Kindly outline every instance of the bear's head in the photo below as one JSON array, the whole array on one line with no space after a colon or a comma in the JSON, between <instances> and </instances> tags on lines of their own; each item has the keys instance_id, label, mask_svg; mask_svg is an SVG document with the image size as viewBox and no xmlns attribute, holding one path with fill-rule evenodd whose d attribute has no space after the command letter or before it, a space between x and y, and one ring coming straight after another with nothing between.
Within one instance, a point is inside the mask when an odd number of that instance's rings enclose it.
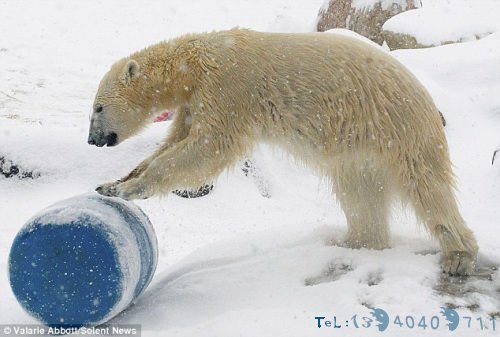
<instances>
[{"instance_id":1,"label":"bear's head","mask_svg":"<svg viewBox=\"0 0 500 337\"><path fill-rule=\"evenodd\" d=\"M101 81L94 102L90 125L88 143L97 146L114 146L134 135L161 113L167 110L174 111L189 101L203 70L215 67L208 56L204 56L204 66L200 66L200 52L201 48L199 41L191 39L188 36L178 41L170 42L163 42L140 51L115 63Z\"/></svg>"},{"instance_id":2,"label":"bear's head","mask_svg":"<svg viewBox=\"0 0 500 337\"><path fill-rule=\"evenodd\" d=\"M100 147L105 145L110 146L116 145L139 131L147 122L147 115L151 113L153 101L150 96L151 85L151 81L141 70L139 63L133 59L123 59L114 64L101 81L94 101L90 124L88 143Z\"/></svg>"}]
</instances>

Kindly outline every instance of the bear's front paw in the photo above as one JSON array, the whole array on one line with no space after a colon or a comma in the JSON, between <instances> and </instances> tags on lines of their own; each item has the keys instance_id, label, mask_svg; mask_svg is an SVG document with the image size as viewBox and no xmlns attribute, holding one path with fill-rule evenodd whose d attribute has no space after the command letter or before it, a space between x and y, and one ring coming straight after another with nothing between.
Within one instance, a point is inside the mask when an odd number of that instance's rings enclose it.
<instances>
[{"instance_id":1,"label":"bear's front paw","mask_svg":"<svg viewBox=\"0 0 500 337\"><path fill-rule=\"evenodd\" d=\"M441 263L443 271L448 274L454 276L465 276L473 274L475 265L475 256L465 251L452 251L444 254Z\"/></svg>"},{"instance_id":2,"label":"bear's front paw","mask_svg":"<svg viewBox=\"0 0 500 337\"><path fill-rule=\"evenodd\" d=\"M99 194L106 196L116 196L116 187L119 183L120 185L120 180L112 182L103 184L99 186L95 189Z\"/></svg>"},{"instance_id":3,"label":"bear's front paw","mask_svg":"<svg viewBox=\"0 0 500 337\"><path fill-rule=\"evenodd\" d=\"M141 183L139 179L132 179L125 182L117 184L114 188L115 196L119 197L126 200L141 199L146 199L152 196L152 195L145 186Z\"/></svg>"}]
</instances>

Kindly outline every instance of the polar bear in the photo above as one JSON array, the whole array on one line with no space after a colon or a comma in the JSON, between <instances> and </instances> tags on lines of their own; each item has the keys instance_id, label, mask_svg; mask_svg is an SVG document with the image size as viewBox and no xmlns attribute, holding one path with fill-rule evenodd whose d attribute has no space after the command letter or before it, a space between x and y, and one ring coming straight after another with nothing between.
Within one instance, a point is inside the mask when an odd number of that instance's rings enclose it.
<instances>
[{"instance_id":1,"label":"polar bear","mask_svg":"<svg viewBox=\"0 0 500 337\"><path fill-rule=\"evenodd\" d=\"M95 97L88 142L98 146L114 146L135 134L164 110L176 110L170 132L161 146L124 178L98 187L98 193L129 199L145 198L183 188L195 188L215 178L224 170L250 153L257 143L264 142L279 146L329 180L349 223L345 245L355 248L383 249L389 247L390 239L388 220L391 205L396 195L412 205L418 218L439 242L442 250L442 267L446 273L464 275L472 273L478 248L475 238L460 214L454 194L454 180L445 136L439 113L427 91L405 67L387 53L353 38L336 34L314 33L287 34L283 33L266 33L236 28L231 30L187 35L151 46L116 62L102 80Z\"/></svg>"}]
</instances>

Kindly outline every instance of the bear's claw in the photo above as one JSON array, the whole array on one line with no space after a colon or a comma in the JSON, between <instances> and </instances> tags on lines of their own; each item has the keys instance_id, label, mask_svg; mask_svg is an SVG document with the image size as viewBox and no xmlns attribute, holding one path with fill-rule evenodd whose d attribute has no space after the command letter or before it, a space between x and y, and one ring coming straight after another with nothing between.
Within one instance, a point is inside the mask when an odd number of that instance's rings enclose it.
<instances>
[{"instance_id":1,"label":"bear's claw","mask_svg":"<svg viewBox=\"0 0 500 337\"><path fill-rule=\"evenodd\" d=\"M146 199L151 195L148 195L146 189L138 182L134 179L124 182L120 181L116 181L111 183L107 183L99 186L96 189L97 192L102 195L112 197L119 197L126 200L139 199Z\"/></svg>"},{"instance_id":2,"label":"bear's claw","mask_svg":"<svg viewBox=\"0 0 500 337\"><path fill-rule=\"evenodd\" d=\"M117 181L114 181L116 182L108 183L104 184L99 186L95 189L99 194L107 196L117 196L116 191L116 189L117 185L121 182Z\"/></svg>"},{"instance_id":3,"label":"bear's claw","mask_svg":"<svg viewBox=\"0 0 500 337\"><path fill-rule=\"evenodd\" d=\"M463 251L455 251L444 254L441 263L443 272L447 273L452 276L463 276L472 275L474 271L475 263L475 259L470 253Z\"/></svg>"}]
</instances>

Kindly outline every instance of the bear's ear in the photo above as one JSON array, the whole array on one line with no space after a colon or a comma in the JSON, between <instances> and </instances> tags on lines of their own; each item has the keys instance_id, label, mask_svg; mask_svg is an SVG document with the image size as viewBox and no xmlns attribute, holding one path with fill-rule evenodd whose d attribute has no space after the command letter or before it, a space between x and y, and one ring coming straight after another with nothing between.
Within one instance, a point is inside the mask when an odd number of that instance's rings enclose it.
<instances>
[{"instance_id":1,"label":"bear's ear","mask_svg":"<svg viewBox=\"0 0 500 337\"><path fill-rule=\"evenodd\" d=\"M125 66L123 70L122 79L125 84L129 84L132 80L138 77L140 72L140 67L136 60L129 60Z\"/></svg>"}]
</instances>

